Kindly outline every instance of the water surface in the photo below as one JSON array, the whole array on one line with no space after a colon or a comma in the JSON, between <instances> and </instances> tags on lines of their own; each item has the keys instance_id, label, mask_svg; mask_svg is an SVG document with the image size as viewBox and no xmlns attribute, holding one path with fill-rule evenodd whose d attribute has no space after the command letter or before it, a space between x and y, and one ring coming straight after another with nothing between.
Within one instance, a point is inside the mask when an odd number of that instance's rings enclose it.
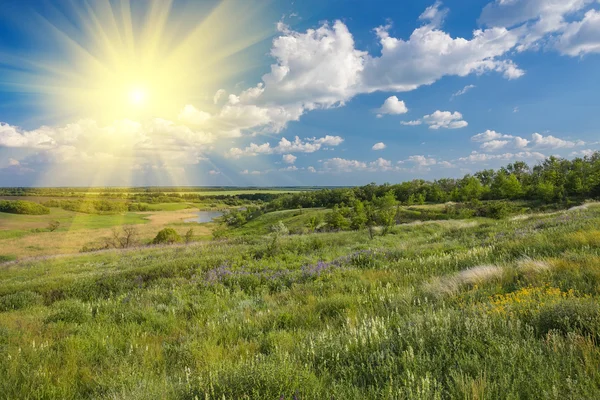
<instances>
[{"instance_id":1,"label":"water surface","mask_svg":"<svg viewBox=\"0 0 600 400\"><path fill-rule=\"evenodd\" d=\"M195 216L192 218L185 219L185 222L191 222L204 223L211 222L212 220L221 216L224 214L222 211L199 211L195 212Z\"/></svg>"}]
</instances>

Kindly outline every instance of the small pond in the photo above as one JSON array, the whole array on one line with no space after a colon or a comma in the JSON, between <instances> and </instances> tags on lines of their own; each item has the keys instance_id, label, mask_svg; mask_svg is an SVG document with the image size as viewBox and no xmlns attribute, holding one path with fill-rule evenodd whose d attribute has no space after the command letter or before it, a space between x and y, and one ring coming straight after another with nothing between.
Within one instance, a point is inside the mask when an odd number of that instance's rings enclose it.
<instances>
[{"instance_id":1,"label":"small pond","mask_svg":"<svg viewBox=\"0 0 600 400\"><path fill-rule=\"evenodd\" d=\"M220 217L224 214L222 211L197 211L199 212L195 212L195 216L192 218L185 219L185 222L189 222L204 223L210 222L214 219Z\"/></svg>"}]
</instances>

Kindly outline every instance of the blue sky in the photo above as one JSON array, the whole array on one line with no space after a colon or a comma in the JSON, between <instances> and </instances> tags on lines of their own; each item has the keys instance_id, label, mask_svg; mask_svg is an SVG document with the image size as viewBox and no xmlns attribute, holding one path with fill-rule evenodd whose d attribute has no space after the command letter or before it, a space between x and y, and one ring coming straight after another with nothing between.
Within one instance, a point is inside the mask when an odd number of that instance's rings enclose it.
<instances>
[{"instance_id":1,"label":"blue sky","mask_svg":"<svg viewBox=\"0 0 600 400\"><path fill-rule=\"evenodd\" d=\"M2 2L0 33L0 186L196 185L353 185L458 176L522 159L532 165L550 155L572 158L600 149L597 118L600 62L600 2L595 0L433 1L281 1L252 3L248 1L212 2L166 1L154 3L134 0L91 3L25 0ZM134 32L127 43L127 28Z\"/></svg>"}]
</instances>

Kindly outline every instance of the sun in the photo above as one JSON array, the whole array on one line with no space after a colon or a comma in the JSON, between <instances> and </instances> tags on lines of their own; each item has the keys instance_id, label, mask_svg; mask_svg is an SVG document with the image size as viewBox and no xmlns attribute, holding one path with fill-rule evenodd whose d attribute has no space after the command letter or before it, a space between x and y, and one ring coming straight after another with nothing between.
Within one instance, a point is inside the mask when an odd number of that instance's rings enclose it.
<instances>
[{"instance_id":1,"label":"sun","mask_svg":"<svg viewBox=\"0 0 600 400\"><path fill-rule=\"evenodd\" d=\"M76 118L91 119L103 124L126 119L138 121L155 118L176 120L185 105L190 104L211 111L213 94L229 82L240 81L248 66L257 63L250 56L248 50L272 34L272 26L260 22L269 14L264 9L269 2L224 0L212 2L176 2L172 0L149 0L145 1L123 0L89 2L68 2L69 6L57 6L51 17L36 16L36 29L26 32L31 38L51 45L52 52L23 56L24 62L18 58L5 59L0 51L0 83L7 80L15 91L35 94L45 113L55 121L68 121ZM232 26L226 21L237 21Z\"/></svg>"},{"instance_id":2,"label":"sun","mask_svg":"<svg viewBox=\"0 0 600 400\"><path fill-rule=\"evenodd\" d=\"M129 99L131 104L135 106L142 106L146 103L147 97L147 93L145 89L141 88L133 88L129 93Z\"/></svg>"}]
</instances>

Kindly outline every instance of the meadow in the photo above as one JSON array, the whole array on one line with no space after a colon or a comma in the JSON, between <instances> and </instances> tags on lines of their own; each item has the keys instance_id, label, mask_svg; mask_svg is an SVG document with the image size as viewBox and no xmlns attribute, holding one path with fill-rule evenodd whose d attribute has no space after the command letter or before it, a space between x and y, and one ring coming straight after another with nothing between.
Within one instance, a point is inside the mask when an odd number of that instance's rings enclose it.
<instances>
[{"instance_id":1,"label":"meadow","mask_svg":"<svg viewBox=\"0 0 600 400\"><path fill-rule=\"evenodd\" d=\"M385 236L380 228L372 239L365 229L288 235L268 227L278 220L290 225L324 209L269 212L239 227L228 228L228 238L204 242L104 251L40 260L30 259L0 265L0 398L13 399L224 399L490 399L503 398L588 399L600 397L600 304L600 208L594 203L568 210L530 213L495 219L476 217L412 222L392 226Z\"/></svg>"}]
</instances>

